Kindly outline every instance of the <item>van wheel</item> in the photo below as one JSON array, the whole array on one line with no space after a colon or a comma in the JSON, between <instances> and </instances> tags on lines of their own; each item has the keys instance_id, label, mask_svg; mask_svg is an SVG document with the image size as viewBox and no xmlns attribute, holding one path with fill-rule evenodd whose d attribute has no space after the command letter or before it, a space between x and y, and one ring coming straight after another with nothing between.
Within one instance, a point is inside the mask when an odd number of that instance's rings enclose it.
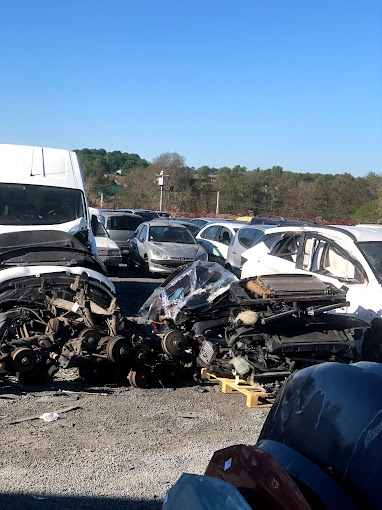
<instances>
[{"instance_id":1,"label":"van wheel","mask_svg":"<svg viewBox=\"0 0 382 510\"><path fill-rule=\"evenodd\" d=\"M147 256L142 262L140 267L142 275L147 278L150 277L150 271Z\"/></svg>"}]
</instances>

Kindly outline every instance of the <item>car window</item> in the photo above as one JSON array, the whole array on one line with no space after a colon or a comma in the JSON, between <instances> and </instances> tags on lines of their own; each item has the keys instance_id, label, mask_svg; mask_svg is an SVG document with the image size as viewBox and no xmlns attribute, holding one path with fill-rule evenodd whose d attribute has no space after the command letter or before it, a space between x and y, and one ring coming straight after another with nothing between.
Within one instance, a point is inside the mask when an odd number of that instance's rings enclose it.
<instances>
[{"instance_id":1,"label":"car window","mask_svg":"<svg viewBox=\"0 0 382 510\"><path fill-rule=\"evenodd\" d=\"M144 226L140 226L136 229L135 234L135 235L138 239L140 237L140 233Z\"/></svg>"},{"instance_id":2,"label":"car window","mask_svg":"<svg viewBox=\"0 0 382 510\"><path fill-rule=\"evenodd\" d=\"M302 258L302 268L310 271L315 272L344 280L355 280L361 282L364 280L364 276L342 249L334 244L323 239L318 239L314 237L308 237L304 242Z\"/></svg>"},{"instance_id":3,"label":"car window","mask_svg":"<svg viewBox=\"0 0 382 510\"><path fill-rule=\"evenodd\" d=\"M212 240L216 240L218 232L220 228L219 224L214 226L208 227L201 235L202 238Z\"/></svg>"},{"instance_id":4,"label":"car window","mask_svg":"<svg viewBox=\"0 0 382 510\"><path fill-rule=\"evenodd\" d=\"M323 252L327 244L324 240L320 240L313 237L308 237L304 242L302 258L302 267L303 269L315 272L319 271L321 264L321 260Z\"/></svg>"},{"instance_id":5,"label":"car window","mask_svg":"<svg viewBox=\"0 0 382 510\"><path fill-rule=\"evenodd\" d=\"M335 247L331 245L327 245L325 250L323 254L323 258L321 267L320 271L340 279L355 279L360 280L359 274L356 270L355 265L348 259L338 251Z\"/></svg>"},{"instance_id":6,"label":"car window","mask_svg":"<svg viewBox=\"0 0 382 510\"><path fill-rule=\"evenodd\" d=\"M197 242L194 237L189 230L183 227L163 226L151 226L149 233L149 240L154 242L167 243L192 244L196 244Z\"/></svg>"},{"instance_id":7,"label":"car window","mask_svg":"<svg viewBox=\"0 0 382 510\"><path fill-rule=\"evenodd\" d=\"M132 216L123 215L119 216L112 216L108 218L107 227L110 230L131 230L135 231L138 225L142 223L143 220L138 216Z\"/></svg>"},{"instance_id":8,"label":"car window","mask_svg":"<svg viewBox=\"0 0 382 510\"><path fill-rule=\"evenodd\" d=\"M140 238L145 240L146 238L148 228L147 224L146 226L145 224L140 232L139 238Z\"/></svg>"},{"instance_id":9,"label":"car window","mask_svg":"<svg viewBox=\"0 0 382 510\"><path fill-rule=\"evenodd\" d=\"M276 256L282 258L291 262L295 262L297 257L297 253L299 244L299 236L295 235L285 235L273 248L271 251L271 255Z\"/></svg>"},{"instance_id":10,"label":"car window","mask_svg":"<svg viewBox=\"0 0 382 510\"><path fill-rule=\"evenodd\" d=\"M99 237L109 237L109 236L103 224L97 219L96 220L93 225L93 223L92 222L93 232L94 236Z\"/></svg>"},{"instance_id":11,"label":"car window","mask_svg":"<svg viewBox=\"0 0 382 510\"><path fill-rule=\"evenodd\" d=\"M229 229L225 227L221 227L221 229L219 235L219 242L223 243L224 244L229 245L230 241L232 237L232 233Z\"/></svg>"},{"instance_id":12,"label":"car window","mask_svg":"<svg viewBox=\"0 0 382 510\"><path fill-rule=\"evenodd\" d=\"M246 248L248 248L252 247L258 238L262 235L262 231L257 229L243 228L245 229L240 229L238 233L238 240L241 245Z\"/></svg>"}]
</instances>

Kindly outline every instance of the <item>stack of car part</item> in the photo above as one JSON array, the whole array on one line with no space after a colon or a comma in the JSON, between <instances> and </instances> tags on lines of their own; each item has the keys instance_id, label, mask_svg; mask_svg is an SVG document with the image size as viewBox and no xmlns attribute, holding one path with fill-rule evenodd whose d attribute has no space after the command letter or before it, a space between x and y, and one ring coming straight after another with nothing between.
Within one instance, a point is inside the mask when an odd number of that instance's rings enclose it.
<instances>
[{"instance_id":1,"label":"stack of car part","mask_svg":"<svg viewBox=\"0 0 382 510\"><path fill-rule=\"evenodd\" d=\"M162 347L166 353L181 360L183 356L193 353L199 368L203 367L222 376L237 374L262 385L266 389L273 392L279 388L280 383L293 372L304 367L328 361L339 361L347 363L359 359L354 345L368 323L338 314L326 313L346 306L345 293L309 275L273 275L238 281L236 277L217 264L206 262L196 262L188 267L171 275L145 304L141 312L148 320L152 320L163 334Z\"/></svg>"}]
</instances>

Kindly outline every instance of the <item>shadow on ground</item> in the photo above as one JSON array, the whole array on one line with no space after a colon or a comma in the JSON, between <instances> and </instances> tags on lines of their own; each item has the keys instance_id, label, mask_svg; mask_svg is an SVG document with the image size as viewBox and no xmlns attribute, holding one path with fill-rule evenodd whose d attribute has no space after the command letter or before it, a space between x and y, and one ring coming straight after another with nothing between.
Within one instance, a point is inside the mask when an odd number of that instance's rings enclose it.
<instances>
[{"instance_id":1,"label":"shadow on ground","mask_svg":"<svg viewBox=\"0 0 382 510\"><path fill-rule=\"evenodd\" d=\"M0 506L1 510L12 510L16 509L31 510L66 510L70 509L83 510L99 510L103 509L108 510L158 510L162 508L162 500L140 500L124 498L83 497L65 496L47 496L46 499L38 499L45 497L40 495L22 494L8 494L0 493Z\"/></svg>"}]
</instances>

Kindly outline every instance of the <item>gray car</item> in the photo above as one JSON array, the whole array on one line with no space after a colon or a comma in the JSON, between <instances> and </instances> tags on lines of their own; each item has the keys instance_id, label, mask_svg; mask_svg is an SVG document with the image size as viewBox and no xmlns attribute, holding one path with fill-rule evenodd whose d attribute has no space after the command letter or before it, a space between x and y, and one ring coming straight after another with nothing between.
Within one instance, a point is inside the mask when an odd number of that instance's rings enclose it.
<instances>
[{"instance_id":1,"label":"gray car","mask_svg":"<svg viewBox=\"0 0 382 510\"><path fill-rule=\"evenodd\" d=\"M232 238L228 247L228 252L225 267L232 272L238 277L240 278L242 266L241 256L244 251L252 247L262 236L265 230L275 227L272 225L256 224L258 225L250 225L242 226Z\"/></svg>"},{"instance_id":2,"label":"gray car","mask_svg":"<svg viewBox=\"0 0 382 510\"><path fill-rule=\"evenodd\" d=\"M136 214L131 214L119 212L115 212L101 211L99 218L105 227L107 232L112 240L117 244L121 251L122 261L125 262L128 254L128 239L132 236L139 225L144 221L142 217Z\"/></svg>"},{"instance_id":3,"label":"gray car","mask_svg":"<svg viewBox=\"0 0 382 510\"><path fill-rule=\"evenodd\" d=\"M142 223L129 241L129 250L128 263L130 266L135 265L139 266L144 275L148 276L152 273L169 274L176 268L182 265L198 260L207 260L207 253L197 242L195 238L187 228L180 224L174 224L174 222L153 220L155 221Z\"/></svg>"}]
</instances>

